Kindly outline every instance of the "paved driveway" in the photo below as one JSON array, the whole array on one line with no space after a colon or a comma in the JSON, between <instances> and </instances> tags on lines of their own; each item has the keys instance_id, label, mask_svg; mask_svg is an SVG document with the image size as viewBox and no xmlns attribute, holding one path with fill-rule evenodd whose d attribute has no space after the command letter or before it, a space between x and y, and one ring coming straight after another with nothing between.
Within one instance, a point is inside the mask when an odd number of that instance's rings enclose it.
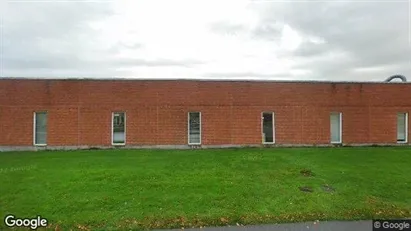
<instances>
[{"instance_id":1,"label":"paved driveway","mask_svg":"<svg viewBox=\"0 0 411 231\"><path fill-rule=\"evenodd\" d=\"M234 226L218 227L187 229L183 229L186 231L372 231L372 221L335 221L313 222L287 224L260 225L241 226ZM181 229L173 229L172 231L183 230Z\"/></svg>"}]
</instances>

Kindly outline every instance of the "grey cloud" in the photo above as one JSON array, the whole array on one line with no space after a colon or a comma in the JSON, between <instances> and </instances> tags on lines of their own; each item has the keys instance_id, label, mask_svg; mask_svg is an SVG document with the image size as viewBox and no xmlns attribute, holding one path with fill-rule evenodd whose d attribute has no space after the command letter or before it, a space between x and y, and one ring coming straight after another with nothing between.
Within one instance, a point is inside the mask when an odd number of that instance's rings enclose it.
<instances>
[{"instance_id":1,"label":"grey cloud","mask_svg":"<svg viewBox=\"0 0 411 231\"><path fill-rule=\"evenodd\" d=\"M175 66L186 67L190 67L194 65L201 64L202 62L195 60L181 60L159 59L150 60L133 58L111 59L105 60L101 59L97 60L88 60L84 58L73 56L60 56L50 59L48 55L43 56L19 58L7 59L4 62L4 66L8 68L15 69L19 68L22 69L28 69L32 70L41 69L57 69L64 70L77 69L82 70L93 69L97 66L101 66L103 68L110 68L114 69L116 68L139 67L143 66L148 67Z\"/></svg>"},{"instance_id":2,"label":"grey cloud","mask_svg":"<svg viewBox=\"0 0 411 231\"><path fill-rule=\"evenodd\" d=\"M294 70L311 70L310 76L299 76L299 78L338 80L369 80L382 79L393 74L403 74L411 80L411 44L409 44L409 3L405 0L400 2L353 2L330 1L316 2L291 2L259 1L251 5L260 18L259 24L251 28L241 24L222 22L211 24L209 28L211 32L227 36L245 36L252 39L265 40L276 43L281 34L283 25L288 24L300 34L304 39L296 51L279 52L275 54L278 58L285 58L295 62ZM4 21L2 43L4 75L15 76L58 76L65 75L76 76L125 76L127 67L148 67L159 68L163 66L194 67L203 62L193 59L172 60L164 58L151 60L132 58L115 59L115 55L125 50L137 50L145 47L137 41L129 43L120 42L108 48L98 48L95 44L99 31L89 26L91 22L104 19L114 14L111 3L107 1L67 2L69 1L50 2L17 2L7 1L2 12ZM233 70L226 73L205 73L204 77L257 78L292 78L292 73L271 74L261 73L257 70L246 72L237 72ZM311 36L321 38L326 42L317 44L306 39Z\"/></svg>"},{"instance_id":3,"label":"grey cloud","mask_svg":"<svg viewBox=\"0 0 411 231\"><path fill-rule=\"evenodd\" d=\"M160 59L151 60L141 59L122 59L118 60L113 60L112 65L119 66L146 66L150 67L169 66L177 66L190 67L194 65L201 64L202 64L202 62L198 60L190 60L192 59L180 60Z\"/></svg>"},{"instance_id":4,"label":"grey cloud","mask_svg":"<svg viewBox=\"0 0 411 231\"><path fill-rule=\"evenodd\" d=\"M67 39L73 39L69 37L81 33L90 33L89 22L109 16L113 14L108 3L100 2L71 2L67 1L51 2L27 1L19 2L7 1L5 15L3 16L4 20L4 35L6 40L21 41L26 41L32 39L44 38Z\"/></svg>"},{"instance_id":5,"label":"grey cloud","mask_svg":"<svg viewBox=\"0 0 411 231\"><path fill-rule=\"evenodd\" d=\"M52 58L51 60L49 56L41 57L26 57L14 58L16 57L5 59L3 63L6 68L17 69L29 69L34 70L37 68L51 68L68 69L74 67L78 67L82 64L82 60L76 57L67 57L61 56Z\"/></svg>"},{"instance_id":6,"label":"grey cloud","mask_svg":"<svg viewBox=\"0 0 411 231\"><path fill-rule=\"evenodd\" d=\"M17 2L7 1L5 13L3 17L4 23L2 47L3 57L3 75L15 75L18 73L33 75L37 73L54 72L50 70L62 70L64 73L71 68L71 73L77 72L77 68L86 67L92 69L98 66L94 63L90 62L89 57L83 55L84 49L91 54L96 53L92 49L95 37L95 32L89 25L89 23L110 15L113 13L108 3L100 2L49 2L27 1Z\"/></svg>"},{"instance_id":7,"label":"grey cloud","mask_svg":"<svg viewBox=\"0 0 411 231\"><path fill-rule=\"evenodd\" d=\"M331 2L304 2L279 4L275 3L263 4L266 8L263 17L262 24L269 25L276 22L280 19L295 29L303 36L315 36L325 40L324 44L316 44L305 40L298 49L292 53L287 54L286 57L299 60L298 67L310 67L316 75L331 78L358 78L357 74L353 74L353 70L360 67L377 67L392 64L390 68L382 69L378 74L384 75L388 73L395 72L394 67L399 71L405 71L410 76L411 47L409 40L408 2ZM343 59L333 59L325 58L331 53L344 53L348 57ZM278 32L272 32L273 36Z\"/></svg>"},{"instance_id":8,"label":"grey cloud","mask_svg":"<svg viewBox=\"0 0 411 231\"><path fill-rule=\"evenodd\" d=\"M241 24L230 23L223 21L219 22L213 23L209 25L210 31L217 34L224 36L243 36L255 39L278 40L281 36L283 25L276 22L264 23L258 25L254 27L246 27L245 25Z\"/></svg>"},{"instance_id":9,"label":"grey cloud","mask_svg":"<svg viewBox=\"0 0 411 231\"><path fill-rule=\"evenodd\" d=\"M107 76L126 75L125 68L136 67L150 67L173 66L189 67L202 62L195 60L175 60L163 59L149 60L133 58L115 58L115 54L125 50L133 50L140 49L145 45L137 42L125 42L121 41L107 48L95 47L95 40L99 30L91 28L90 23L96 20L100 20L114 14L109 2L65 2L8 2L5 16L3 40L3 74L9 76L16 75L35 76L66 75L70 76L77 75Z\"/></svg>"},{"instance_id":10,"label":"grey cloud","mask_svg":"<svg viewBox=\"0 0 411 231\"><path fill-rule=\"evenodd\" d=\"M144 45L140 43L136 42L130 43L125 43L121 41L113 45L112 45L106 49L103 53L105 54L103 55L112 56L118 54L122 51L127 50L138 50L144 47Z\"/></svg>"},{"instance_id":11,"label":"grey cloud","mask_svg":"<svg viewBox=\"0 0 411 231\"><path fill-rule=\"evenodd\" d=\"M223 72L219 73L213 72L215 73L210 72L212 73L206 73L201 76L206 77L213 77L211 78L217 77L226 78L224 77L233 78L240 78L249 77L254 78L252 77L263 78L282 77L286 77L290 75L289 73L277 73L269 74L254 72Z\"/></svg>"},{"instance_id":12,"label":"grey cloud","mask_svg":"<svg viewBox=\"0 0 411 231\"><path fill-rule=\"evenodd\" d=\"M245 33L247 33L248 29L243 25L242 24L238 24L223 22L216 22L209 25L209 28L211 32L219 34L225 36L233 36Z\"/></svg>"},{"instance_id":13,"label":"grey cloud","mask_svg":"<svg viewBox=\"0 0 411 231\"><path fill-rule=\"evenodd\" d=\"M136 42L126 43L121 41L119 42L118 42L114 45L107 49L107 52L111 54L115 54L121 51L122 50L137 50L143 48L144 46L143 44Z\"/></svg>"},{"instance_id":14,"label":"grey cloud","mask_svg":"<svg viewBox=\"0 0 411 231\"><path fill-rule=\"evenodd\" d=\"M108 75L125 74L120 69L128 66L151 66L192 65L194 61L189 61L155 60L124 59L117 60L111 57L124 49L140 49L143 45L136 42L126 43L120 42L105 50L94 46L97 31L90 27L90 22L103 19L113 14L110 3L104 2L80 2L71 3L67 1L63 2L13 2L9 1L4 15L3 52L3 63L4 75L19 75L23 74L27 76L48 75L59 73L59 75L88 75L87 73L94 75Z\"/></svg>"},{"instance_id":15,"label":"grey cloud","mask_svg":"<svg viewBox=\"0 0 411 231\"><path fill-rule=\"evenodd\" d=\"M283 28L283 24L273 21L275 22L263 23L259 25L251 31L251 34L253 38L257 38L269 40L274 41L278 41L281 37Z\"/></svg>"},{"instance_id":16,"label":"grey cloud","mask_svg":"<svg viewBox=\"0 0 411 231\"><path fill-rule=\"evenodd\" d=\"M139 49L143 47L144 46L140 43L135 42L131 43L127 43L121 42L120 41L119 46L129 49Z\"/></svg>"}]
</instances>

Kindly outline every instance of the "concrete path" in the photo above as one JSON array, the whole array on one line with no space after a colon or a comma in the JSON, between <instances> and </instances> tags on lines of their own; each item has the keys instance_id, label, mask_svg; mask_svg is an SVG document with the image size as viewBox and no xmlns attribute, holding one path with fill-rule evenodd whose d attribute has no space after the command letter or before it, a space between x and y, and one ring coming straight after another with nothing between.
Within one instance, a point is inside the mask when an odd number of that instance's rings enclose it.
<instances>
[{"instance_id":1,"label":"concrete path","mask_svg":"<svg viewBox=\"0 0 411 231\"><path fill-rule=\"evenodd\" d=\"M184 231L372 231L372 221L327 221L298 223L286 224L261 225L239 226L211 227L207 228L184 229ZM183 229L173 229L172 231L179 231Z\"/></svg>"}]
</instances>

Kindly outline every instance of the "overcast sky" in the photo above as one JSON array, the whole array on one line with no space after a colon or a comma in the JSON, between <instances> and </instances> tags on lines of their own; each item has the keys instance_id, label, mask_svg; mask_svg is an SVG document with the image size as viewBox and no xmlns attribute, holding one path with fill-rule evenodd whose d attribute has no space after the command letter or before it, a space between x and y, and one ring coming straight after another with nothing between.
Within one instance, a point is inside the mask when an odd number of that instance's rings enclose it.
<instances>
[{"instance_id":1,"label":"overcast sky","mask_svg":"<svg viewBox=\"0 0 411 231\"><path fill-rule=\"evenodd\" d=\"M2 0L0 4L2 24L1 49L1 75L8 77L98 77L160 78L255 79L290 80L380 81L394 74L401 74L411 79L411 0L377 1L283 1L261 0L251 1L237 0L164 0L96 1L24 1Z\"/></svg>"}]
</instances>

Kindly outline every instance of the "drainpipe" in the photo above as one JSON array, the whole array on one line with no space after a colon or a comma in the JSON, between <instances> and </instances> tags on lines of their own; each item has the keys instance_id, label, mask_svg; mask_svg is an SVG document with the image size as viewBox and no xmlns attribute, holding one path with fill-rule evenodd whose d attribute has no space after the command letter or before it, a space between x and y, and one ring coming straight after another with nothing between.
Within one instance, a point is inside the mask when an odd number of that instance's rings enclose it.
<instances>
[{"instance_id":1,"label":"drainpipe","mask_svg":"<svg viewBox=\"0 0 411 231\"><path fill-rule=\"evenodd\" d=\"M389 77L383 82L391 82L392 80L397 78L402 80L402 82L407 82L407 80L405 76L401 75L394 75Z\"/></svg>"}]
</instances>

